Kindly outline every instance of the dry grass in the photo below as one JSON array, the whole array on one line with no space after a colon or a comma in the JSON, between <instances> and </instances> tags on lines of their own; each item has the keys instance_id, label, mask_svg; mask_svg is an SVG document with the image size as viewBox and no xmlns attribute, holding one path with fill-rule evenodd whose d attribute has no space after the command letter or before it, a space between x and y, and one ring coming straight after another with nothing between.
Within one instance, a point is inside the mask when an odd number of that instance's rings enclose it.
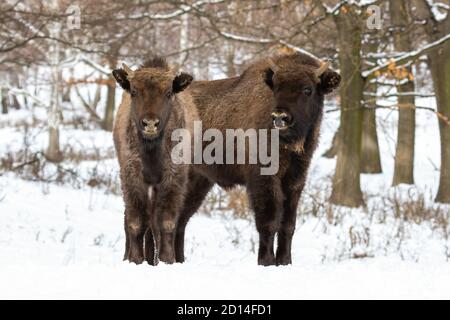
<instances>
[{"instance_id":1,"label":"dry grass","mask_svg":"<svg viewBox=\"0 0 450 320\"><path fill-rule=\"evenodd\" d=\"M426 237L421 233L427 230L434 234L434 238L441 239L444 255L450 260L449 228L450 218L450 207L433 203L432 192L421 192L413 187L408 190L393 189L383 194L374 195L364 194L366 206L358 209L354 209L332 205L328 201L331 191L331 176L319 182L311 182L307 185L299 203L298 212L298 220L300 225L307 223L314 219L318 226L315 230L323 233L323 237L331 237L330 247L324 249L323 260L334 260L370 258L380 254L385 255L394 253L404 259L418 261L421 254L411 249L410 242L417 241L416 236ZM216 212L232 213L235 218L253 221L253 212L249 209L247 195L244 188L236 188L228 192L216 187L208 196L202 208L202 212L209 214ZM239 238L244 236L230 222L229 233L234 242L239 243Z\"/></svg>"},{"instance_id":2,"label":"dry grass","mask_svg":"<svg viewBox=\"0 0 450 320\"><path fill-rule=\"evenodd\" d=\"M115 153L113 148L107 150L94 148L83 150L76 149L68 144L63 147L64 161L60 163L53 163L47 160L43 152L33 152L30 147L32 139L23 139L22 146L18 152L7 151L0 156L0 175L10 171L17 176L25 180L68 185L78 189L88 187L101 189L114 194L120 194L120 188L118 176L104 170L100 170L104 161L108 160L115 159ZM80 173L80 166L85 162L89 162L89 168ZM27 136L28 126L24 126L24 136Z\"/></svg>"}]
</instances>

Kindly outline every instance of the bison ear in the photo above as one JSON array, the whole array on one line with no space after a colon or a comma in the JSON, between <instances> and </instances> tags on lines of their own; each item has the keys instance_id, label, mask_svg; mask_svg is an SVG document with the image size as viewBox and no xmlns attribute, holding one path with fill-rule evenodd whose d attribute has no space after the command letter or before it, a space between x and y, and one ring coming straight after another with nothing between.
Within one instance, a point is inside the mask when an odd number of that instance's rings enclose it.
<instances>
[{"instance_id":1,"label":"bison ear","mask_svg":"<svg viewBox=\"0 0 450 320\"><path fill-rule=\"evenodd\" d=\"M178 93L182 91L187 88L192 81L193 81L193 77L191 75L184 73L179 74L181 75L176 76L174 80L173 81L172 89L174 93Z\"/></svg>"},{"instance_id":2,"label":"bison ear","mask_svg":"<svg viewBox=\"0 0 450 320\"><path fill-rule=\"evenodd\" d=\"M273 82L274 71L270 68L269 68L264 71L264 80L267 85L273 90L274 85Z\"/></svg>"},{"instance_id":3,"label":"bison ear","mask_svg":"<svg viewBox=\"0 0 450 320\"><path fill-rule=\"evenodd\" d=\"M332 92L337 88L339 87L341 80L341 76L336 72L330 69L327 69L320 77L319 89L322 94L328 94Z\"/></svg>"},{"instance_id":4,"label":"bison ear","mask_svg":"<svg viewBox=\"0 0 450 320\"><path fill-rule=\"evenodd\" d=\"M120 68L121 69L114 69L112 73L117 82L124 90L129 92L130 90L130 83L127 77L128 77L128 75L125 70Z\"/></svg>"}]
</instances>

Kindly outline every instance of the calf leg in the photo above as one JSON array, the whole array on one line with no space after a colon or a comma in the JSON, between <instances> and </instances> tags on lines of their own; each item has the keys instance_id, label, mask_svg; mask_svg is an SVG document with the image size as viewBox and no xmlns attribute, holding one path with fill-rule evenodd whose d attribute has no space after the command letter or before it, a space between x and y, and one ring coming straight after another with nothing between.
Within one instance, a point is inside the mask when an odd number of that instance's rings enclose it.
<instances>
[{"instance_id":1,"label":"calf leg","mask_svg":"<svg viewBox=\"0 0 450 320\"><path fill-rule=\"evenodd\" d=\"M126 251L127 255L127 260L137 264L141 264L144 260L143 244L143 240L146 229L146 225L144 215L142 211L135 208L129 205L127 205L125 213L125 224L128 247Z\"/></svg>"},{"instance_id":2,"label":"calf leg","mask_svg":"<svg viewBox=\"0 0 450 320\"><path fill-rule=\"evenodd\" d=\"M149 187L148 196L147 209L146 232L144 238L144 251L146 260L149 265L157 265L157 260L155 256L155 251L155 245L156 247L154 233L158 231L156 228L154 232L154 225L153 221L155 214L155 200L153 196L153 187Z\"/></svg>"},{"instance_id":3,"label":"calf leg","mask_svg":"<svg viewBox=\"0 0 450 320\"><path fill-rule=\"evenodd\" d=\"M184 201L183 184L174 184L169 187L163 187L157 192L156 199L156 204L154 214L156 221L153 229L158 251L159 260L170 264L175 262L175 245L176 229L180 212L180 208Z\"/></svg>"},{"instance_id":4,"label":"calf leg","mask_svg":"<svg viewBox=\"0 0 450 320\"><path fill-rule=\"evenodd\" d=\"M202 176L198 175L191 175L189 180L188 187L188 192L185 199L183 208L181 210L176 231L175 248L176 262L181 263L185 261L184 251L185 233L185 229L188 222L194 213L198 210L207 194L212 187L212 183L207 179Z\"/></svg>"},{"instance_id":5,"label":"calf leg","mask_svg":"<svg viewBox=\"0 0 450 320\"><path fill-rule=\"evenodd\" d=\"M276 260L274 252L274 243L275 235L279 228L280 224L280 218L282 210L282 200L283 194L281 190L280 182L277 177L261 176L256 176L255 179L251 180L248 186L248 190L251 204L255 212L256 227L259 234L258 264L265 266L276 265Z\"/></svg>"},{"instance_id":6,"label":"calf leg","mask_svg":"<svg viewBox=\"0 0 450 320\"><path fill-rule=\"evenodd\" d=\"M151 265L155 265L155 246L153 234L151 227L149 227L146 232L144 238L145 260L146 258L147 263Z\"/></svg>"}]
</instances>

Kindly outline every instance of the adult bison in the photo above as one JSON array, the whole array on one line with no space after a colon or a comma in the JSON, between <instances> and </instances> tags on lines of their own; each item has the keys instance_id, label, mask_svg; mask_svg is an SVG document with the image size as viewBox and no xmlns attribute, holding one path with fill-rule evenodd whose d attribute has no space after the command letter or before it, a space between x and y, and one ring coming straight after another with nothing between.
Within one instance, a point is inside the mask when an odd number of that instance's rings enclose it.
<instances>
[{"instance_id":1,"label":"adult bison","mask_svg":"<svg viewBox=\"0 0 450 320\"><path fill-rule=\"evenodd\" d=\"M318 141L319 131L323 111L324 97L338 87L340 80L339 74L328 68L328 64L302 53L296 53L277 56L257 62L251 66L238 77L214 81L203 81L193 82L186 92L192 96L204 129L217 128L224 136L226 129L278 129L280 134L279 169L275 175L261 175L261 164L203 164L191 166L189 179L188 192L178 223L175 249L177 262L184 262L184 240L185 228L190 218L197 210L208 192L215 183L225 188L242 185L247 187L250 203L255 213L256 226L259 236L258 264L267 266L291 264L291 244L296 222L296 213L298 202L304 186L309 165ZM278 234L278 246L275 255L274 248L274 238Z\"/></svg>"},{"instance_id":2,"label":"adult bison","mask_svg":"<svg viewBox=\"0 0 450 320\"><path fill-rule=\"evenodd\" d=\"M124 259L139 264L146 260L151 264L156 264L155 247L161 261L168 263L175 262L174 244L177 221L185 196L189 168L185 165L175 165L169 157L173 146L171 134L176 128L189 128L196 117L196 112L189 95L182 92L192 81L192 77L184 73L177 75L162 58L154 58L135 71L124 65L123 69L113 70L114 77L125 91L116 118L113 135L120 168L120 175L125 205L125 222L126 244Z\"/></svg>"}]
</instances>

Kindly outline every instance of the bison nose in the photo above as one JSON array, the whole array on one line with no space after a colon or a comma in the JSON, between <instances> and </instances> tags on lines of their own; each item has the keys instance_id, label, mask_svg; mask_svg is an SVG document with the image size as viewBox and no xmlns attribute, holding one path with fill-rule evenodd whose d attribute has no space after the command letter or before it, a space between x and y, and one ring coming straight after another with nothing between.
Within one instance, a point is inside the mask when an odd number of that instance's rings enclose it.
<instances>
[{"instance_id":1,"label":"bison nose","mask_svg":"<svg viewBox=\"0 0 450 320\"><path fill-rule=\"evenodd\" d=\"M157 128L160 122L160 120L158 119L143 119L142 121L142 125L144 128L148 127L152 127Z\"/></svg>"},{"instance_id":2,"label":"bison nose","mask_svg":"<svg viewBox=\"0 0 450 320\"><path fill-rule=\"evenodd\" d=\"M272 115L273 126L276 128L281 129L285 129L291 124L292 120L292 117L287 113L282 111L280 112L273 112Z\"/></svg>"},{"instance_id":3,"label":"bison nose","mask_svg":"<svg viewBox=\"0 0 450 320\"><path fill-rule=\"evenodd\" d=\"M153 135L157 134L160 121L159 119L143 119L142 121L142 125L144 134L149 135Z\"/></svg>"}]
</instances>

